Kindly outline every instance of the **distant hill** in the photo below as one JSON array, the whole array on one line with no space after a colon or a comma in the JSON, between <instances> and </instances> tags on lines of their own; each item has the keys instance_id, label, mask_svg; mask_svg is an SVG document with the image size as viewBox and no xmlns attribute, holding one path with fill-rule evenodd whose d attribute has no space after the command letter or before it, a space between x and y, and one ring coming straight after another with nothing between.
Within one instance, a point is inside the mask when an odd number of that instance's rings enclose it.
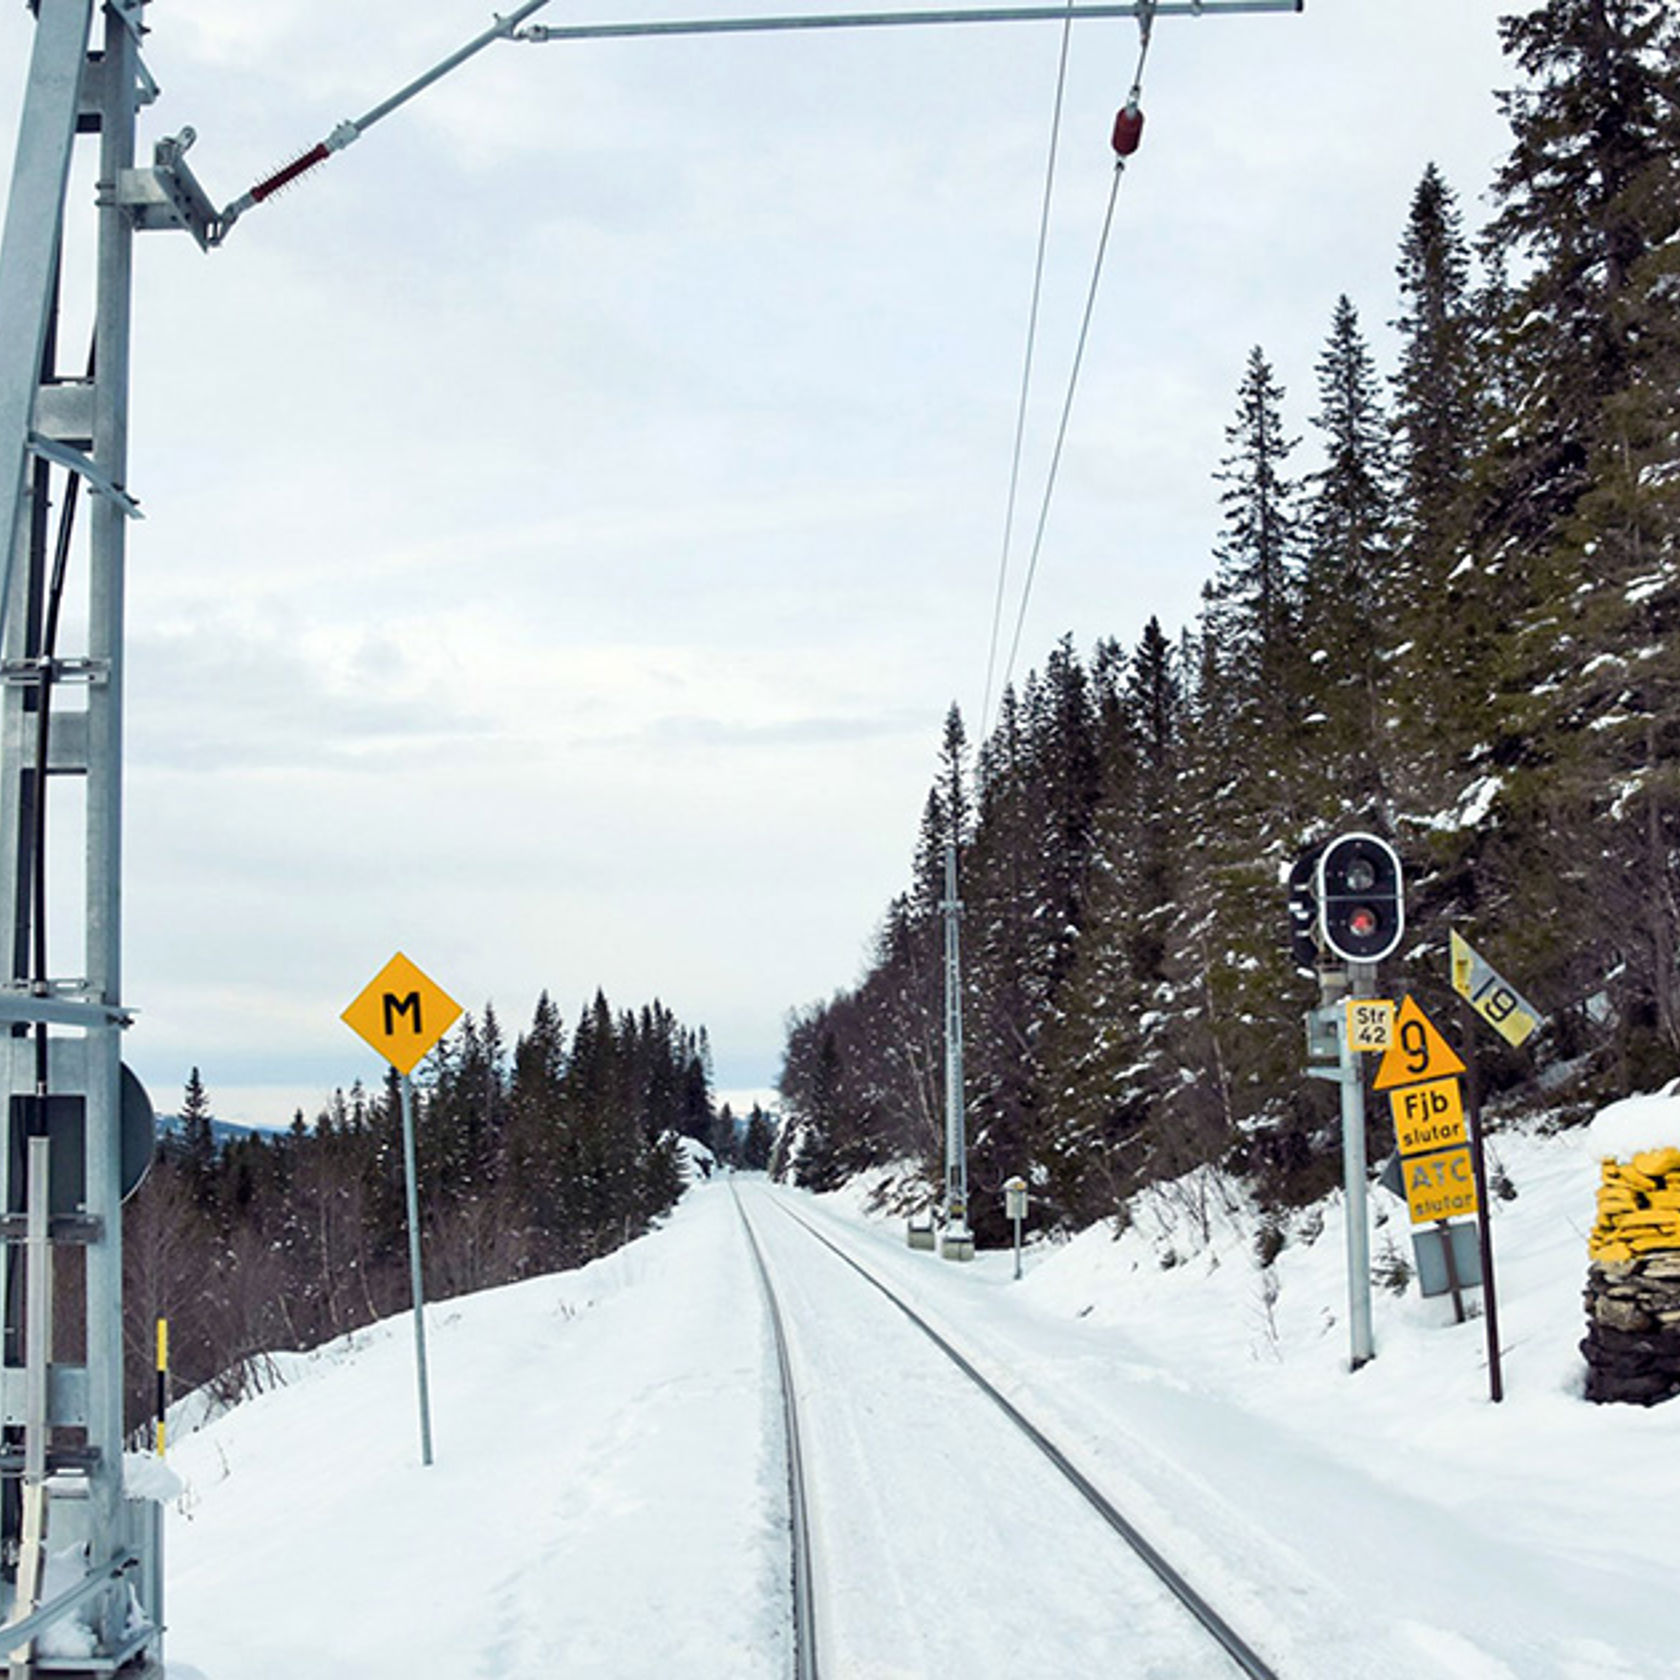
<instances>
[{"instance_id":1,"label":"distant hill","mask_svg":"<svg viewBox=\"0 0 1680 1680\"><path fill-rule=\"evenodd\" d=\"M223 1121L212 1117L211 1123L212 1135L217 1148L221 1148L231 1141L253 1135L261 1129L253 1126ZM181 1129L181 1120L178 1114L158 1112L155 1117L158 1138L177 1136Z\"/></svg>"}]
</instances>

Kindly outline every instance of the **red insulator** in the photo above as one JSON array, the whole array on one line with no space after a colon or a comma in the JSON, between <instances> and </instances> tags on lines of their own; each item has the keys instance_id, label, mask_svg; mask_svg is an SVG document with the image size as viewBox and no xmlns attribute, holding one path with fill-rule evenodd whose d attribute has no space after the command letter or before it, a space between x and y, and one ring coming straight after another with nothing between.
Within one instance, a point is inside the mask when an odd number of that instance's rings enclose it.
<instances>
[{"instance_id":1,"label":"red insulator","mask_svg":"<svg viewBox=\"0 0 1680 1680\"><path fill-rule=\"evenodd\" d=\"M1134 103L1129 103L1119 111L1115 120L1112 137L1112 147L1119 158L1132 157L1140 145L1144 124L1144 117L1140 108Z\"/></svg>"}]
</instances>

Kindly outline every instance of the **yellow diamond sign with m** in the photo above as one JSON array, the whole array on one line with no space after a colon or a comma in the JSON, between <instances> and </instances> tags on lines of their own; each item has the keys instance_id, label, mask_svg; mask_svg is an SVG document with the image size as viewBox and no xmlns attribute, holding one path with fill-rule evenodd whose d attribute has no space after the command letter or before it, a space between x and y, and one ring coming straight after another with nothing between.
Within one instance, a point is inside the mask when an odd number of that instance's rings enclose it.
<instances>
[{"instance_id":1,"label":"yellow diamond sign with m","mask_svg":"<svg viewBox=\"0 0 1680 1680\"><path fill-rule=\"evenodd\" d=\"M461 1006L399 951L342 1014L342 1019L401 1074L408 1075L462 1013Z\"/></svg>"}]
</instances>

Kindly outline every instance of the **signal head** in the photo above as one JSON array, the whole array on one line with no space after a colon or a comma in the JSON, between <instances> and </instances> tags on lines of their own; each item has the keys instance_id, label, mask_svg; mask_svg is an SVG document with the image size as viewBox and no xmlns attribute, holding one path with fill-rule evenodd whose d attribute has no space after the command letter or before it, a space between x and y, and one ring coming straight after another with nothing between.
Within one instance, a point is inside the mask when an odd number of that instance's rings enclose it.
<instances>
[{"instance_id":1,"label":"signal head","mask_svg":"<svg viewBox=\"0 0 1680 1680\"><path fill-rule=\"evenodd\" d=\"M1333 840L1319 857L1317 872L1319 934L1329 950L1347 962L1377 962L1393 953L1404 932L1403 876L1398 856L1387 842L1373 835L1356 833Z\"/></svg>"}]
</instances>

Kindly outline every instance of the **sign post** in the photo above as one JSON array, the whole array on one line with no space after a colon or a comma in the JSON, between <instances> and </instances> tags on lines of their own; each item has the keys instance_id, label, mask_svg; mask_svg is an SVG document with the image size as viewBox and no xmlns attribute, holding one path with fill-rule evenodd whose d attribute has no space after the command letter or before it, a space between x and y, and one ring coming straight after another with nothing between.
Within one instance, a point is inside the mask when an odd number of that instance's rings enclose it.
<instances>
[{"instance_id":1,"label":"sign post","mask_svg":"<svg viewBox=\"0 0 1680 1680\"><path fill-rule=\"evenodd\" d=\"M1358 1058L1364 1052L1387 1047L1395 1030L1391 1006L1375 996L1378 964L1397 949L1405 929L1404 877L1400 859L1389 842L1369 833L1351 833L1301 854L1290 873L1291 950L1297 964L1318 970L1322 1006L1309 1017L1309 1052L1329 1051L1336 1066L1311 1065L1309 1072L1339 1084L1347 1226L1350 1370L1356 1371L1374 1357L1371 1299L1364 1077ZM1304 911L1316 912L1310 926Z\"/></svg>"},{"instance_id":2,"label":"sign post","mask_svg":"<svg viewBox=\"0 0 1680 1680\"><path fill-rule=\"evenodd\" d=\"M1022 1223L1027 1210L1028 1186L1025 1180L1018 1175L1005 1181L1006 1216L1013 1222L1014 1244L1014 1279L1019 1280L1022 1275L1021 1248Z\"/></svg>"},{"instance_id":3,"label":"sign post","mask_svg":"<svg viewBox=\"0 0 1680 1680\"><path fill-rule=\"evenodd\" d=\"M1450 940L1452 981L1459 998L1459 1033L1467 1063L1469 1135L1482 1211L1479 1216L1480 1258L1486 1286L1487 1344L1491 1401L1499 1403L1503 1396L1494 1277L1476 1050L1470 1015L1472 1009L1514 1047L1520 1046L1535 1031L1541 1018L1538 1011L1453 929Z\"/></svg>"},{"instance_id":4,"label":"sign post","mask_svg":"<svg viewBox=\"0 0 1680 1680\"><path fill-rule=\"evenodd\" d=\"M1376 963L1350 960L1346 975L1320 974L1326 1001L1308 1016L1310 1053L1334 1057L1333 1065L1311 1064L1308 1071L1339 1086L1344 1189L1347 1215L1346 1240L1349 1327L1349 1370L1358 1371L1375 1356L1370 1287L1370 1264L1364 1076L1358 1059L1361 1049L1374 1048L1392 1035L1392 1005L1371 996L1376 984ZM1340 995L1344 988L1351 989L1352 996Z\"/></svg>"},{"instance_id":5,"label":"sign post","mask_svg":"<svg viewBox=\"0 0 1680 1680\"><path fill-rule=\"evenodd\" d=\"M410 1073L461 1014L461 1007L399 951L346 1009L341 1018L393 1066L399 1077L411 1283L413 1305L422 1465L430 1466L433 1460L431 1433L415 1144Z\"/></svg>"},{"instance_id":6,"label":"sign post","mask_svg":"<svg viewBox=\"0 0 1680 1680\"><path fill-rule=\"evenodd\" d=\"M1314 1059L1307 1072L1339 1086L1344 1189L1347 1215L1346 1244L1350 1349L1349 1370L1357 1371L1374 1357L1374 1336L1371 1309L1364 1086L1354 1034L1363 1033L1370 1018L1357 1007L1373 1000L1364 995L1374 990L1376 969L1373 963L1350 964L1347 975L1321 971L1321 987L1325 1001L1307 1016L1309 1055L1328 1058L1330 1064ZM1357 995L1350 999L1340 994L1350 984Z\"/></svg>"}]
</instances>

